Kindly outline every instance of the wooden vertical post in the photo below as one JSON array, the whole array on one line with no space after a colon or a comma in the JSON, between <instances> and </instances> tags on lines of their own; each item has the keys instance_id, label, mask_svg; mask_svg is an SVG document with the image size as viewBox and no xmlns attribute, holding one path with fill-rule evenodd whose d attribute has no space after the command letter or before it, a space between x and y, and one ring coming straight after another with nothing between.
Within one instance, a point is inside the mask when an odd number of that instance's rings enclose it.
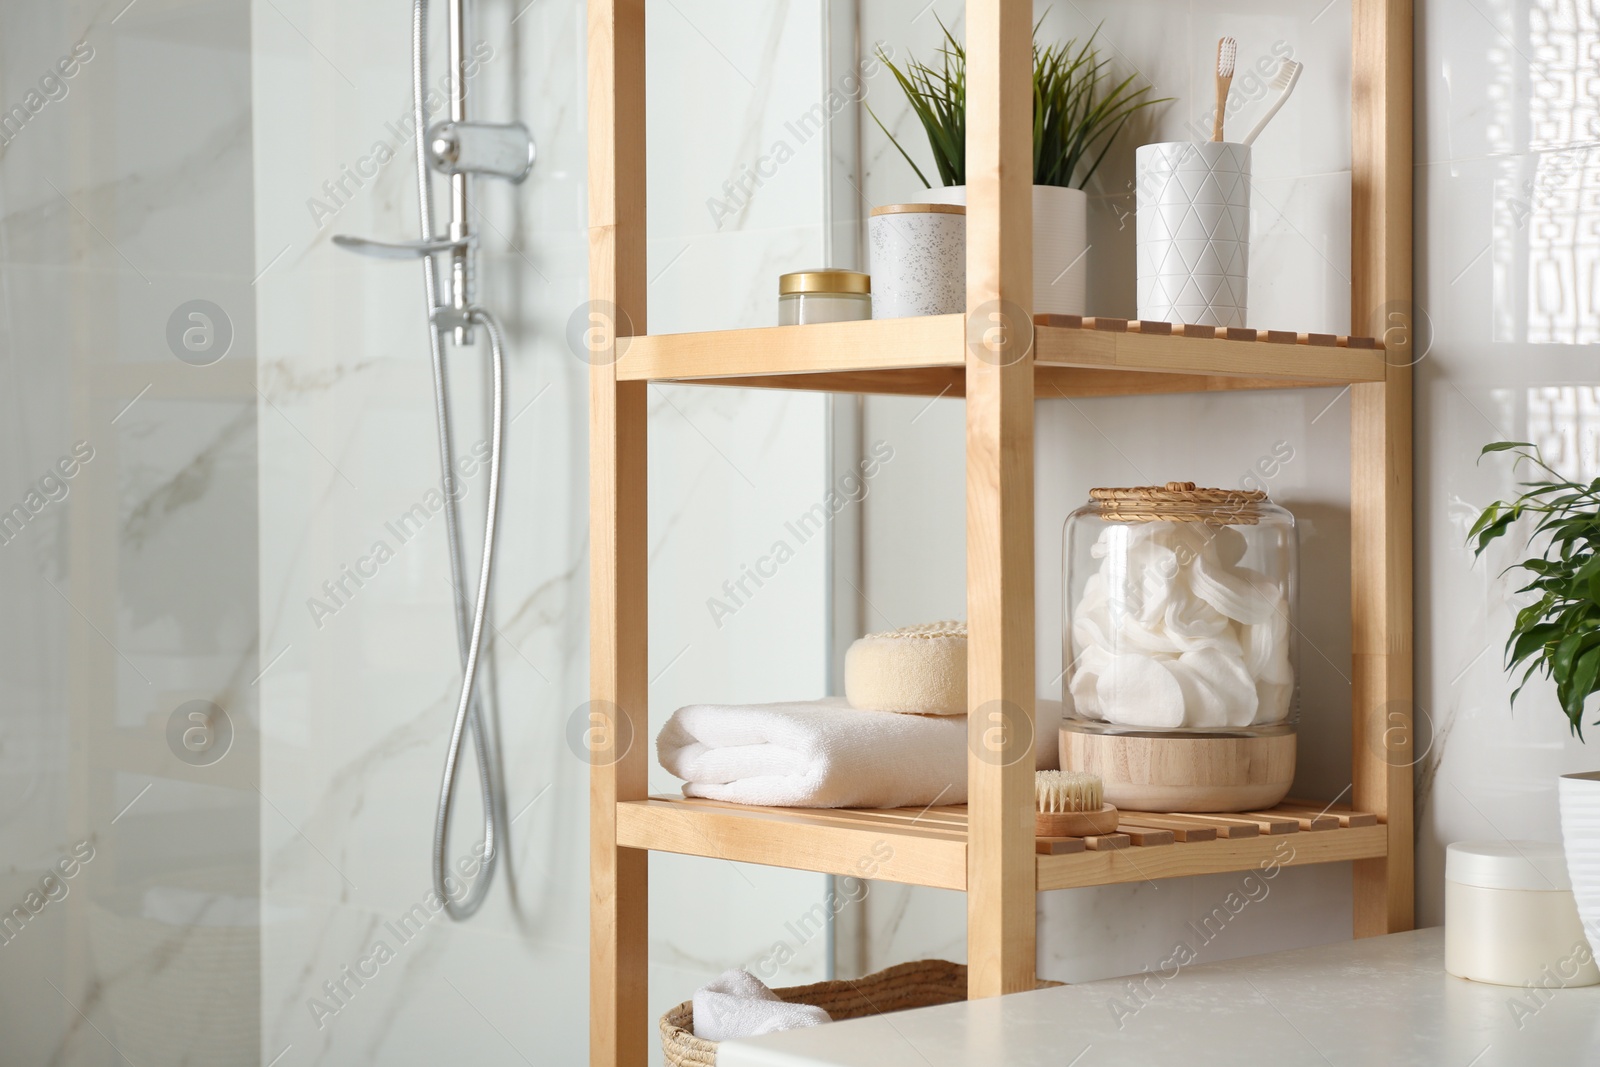
<instances>
[{"instance_id":1,"label":"wooden vertical post","mask_svg":"<svg viewBox=\"0 0 1600 1067\"><path fill-rule=\"evenodd\" d=\"M1354 863L1354 934L1359 937L1411 929L1414 923L1412 781L1415 752L1412 675L1412 363L1417 356L1412 350L1412 0L1354 0L1352 86L1352 334L1381 333L1389 365L1385 382L1352 386L1353 803L1356 809L1376 813L1388 824L1388 857Z\"/></svg>"},{"instance_id":2,"label":"wooden vertical post","mask_svg":"<svg viewBox=\"0 0 1600 1067\"><path fill-rule=\"evenodd\" d=\"M968 342L965 362L967 430L967 594L969 629L969 745L968 936L969 996L976 998L1032 989L1035 983L1035 860L1033 838L1034 605L1032 275L1031 251L1032 115L1031 53L1032 5L1026 0L969 0L967 7L967 292Z\"/></svg>"},{"instance_id":3,"label":"wooden vertical post","mask_svg":"<svg viewBox=\"0 0 1600 1067\"><path fill-rule=\"evenodd\" d=\"M595 1067L642 1067L648 1056L647 969L647 852L617 846L617 802L646 798L649 739L647 697L646 382L619 382L614 369L618 338L646 332L645 53L644 0L588 0L589 235L590 269L588 354L590 365L591 700L585 739L591 762L590 845L591 856L590 1063Z\"/></svg>"}]
</instances>

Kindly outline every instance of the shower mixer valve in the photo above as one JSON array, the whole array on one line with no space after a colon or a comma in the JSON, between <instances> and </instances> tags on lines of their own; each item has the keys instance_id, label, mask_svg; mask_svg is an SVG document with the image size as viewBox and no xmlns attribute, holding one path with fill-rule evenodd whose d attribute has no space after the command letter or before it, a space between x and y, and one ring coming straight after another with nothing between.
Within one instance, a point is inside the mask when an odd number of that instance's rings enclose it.
<instances>
[{"instance_id":1,"label":"shower mixer valve","mask_svg":"<svg viewBox=\"0 0 1600 1067\"><path fill-rule=\"evenodd\" d=\"M449 255L448 285L451 300L432 309L430 316L436 328L454 336L458 343L470 343L472 338L468 309L474 297L476 241L458 204L465 199L464 185L470 176L481 175L521 184L533 170L537 149L529 129L520 122L500 123L449 120L437 123L427 131L427 162L430 169L452 178L452 215L448 235L413 241L388 242L345 235L334 235L333 242L343 249L376 258L413 259L442 254ZM464 187L456 196L456 185Z\"/></svg>"},{"instance_id":2,"label":"shower mixer valve","mask_svg":"<svg viewBox=\"0 0 1600 1067\"><path fill-rule=\"evenodd\" d=\"M432 127L428 135L429 161L434 170L447 174L479 174L500 178L518 185L528 176L535 162L537 148L529 131L522 123L494 123L444 121Z\"/></svg>"}]
</instances>

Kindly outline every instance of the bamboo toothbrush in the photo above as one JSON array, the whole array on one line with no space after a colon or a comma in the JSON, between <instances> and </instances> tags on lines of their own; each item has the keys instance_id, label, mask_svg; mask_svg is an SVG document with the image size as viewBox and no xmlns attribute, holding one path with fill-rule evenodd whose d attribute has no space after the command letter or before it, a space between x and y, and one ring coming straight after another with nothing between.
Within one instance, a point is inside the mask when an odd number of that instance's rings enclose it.
<instances>
[{"instance_id":1,"label":"bamboo toothbrush","mask_svg":"<svg viewBox=\"0 0 1600 1067\"><path fill-rule=\"evenodd\" d=\"M1242 142L1245 146L1252 144L1286 101L1296 84L1303 68L1302 64L1296 61L1284 59L1268 88L1280 93Z\"/></svg>"},{"instance_id":2,"label":"bamboo toothbrush","mask_svg":"<svg viewBox=\"0 0 1600 1067\"><path fill-rule=\"evenodd\" d=\"M1103 787L1099 776L1088 772L1044 770L1036 772L1036 837L1077 837L1115 833L1119 816L1116 808L1103 802Z\"/></svg>"},{"instance_id":3,"label":"bamboo toothbrush","mask_svg":"<svg viewBox=\"0 0 1600 1067\"><path fill-rule=\"evenodd\" d=\"M1221 143L1224 139L1224 119L1227 99L1235 69L1237 49L1237 43L1234 38L1225 36L1219 39L1217 53L1216 82L1216 105L1212 141Z\"/></svg>"}]
</instances>

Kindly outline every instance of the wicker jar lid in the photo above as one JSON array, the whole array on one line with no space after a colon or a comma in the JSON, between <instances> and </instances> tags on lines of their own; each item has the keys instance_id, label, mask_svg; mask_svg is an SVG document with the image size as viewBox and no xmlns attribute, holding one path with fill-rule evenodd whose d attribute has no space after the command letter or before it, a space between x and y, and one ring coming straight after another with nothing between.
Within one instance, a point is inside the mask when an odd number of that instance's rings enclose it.
<instances>
[{"instance_id":1,"label":"wicker jar lid","mask_svg":"<svg viewBox=\"0 0 1600 1067\"><path fill-rule=\"evenodd\" d=\"M1261 515L1261 505L1267 501L1267 494L1259 490L1234 490L1214 488L1197 488L1194 482L1169 482L1164 486L1091 489L1090 498L1102 518L1108 521L1132 523L1165 521L1172 522L1201 522L1220 525L1257 524Z\"/></svg>"}]
</instances>

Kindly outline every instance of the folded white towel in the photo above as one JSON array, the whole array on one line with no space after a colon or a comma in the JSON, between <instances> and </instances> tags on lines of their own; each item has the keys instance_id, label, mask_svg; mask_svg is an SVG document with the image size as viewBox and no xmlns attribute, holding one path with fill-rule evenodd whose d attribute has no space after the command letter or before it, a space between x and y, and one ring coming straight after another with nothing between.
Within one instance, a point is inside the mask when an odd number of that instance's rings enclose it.
<instances>
[{"instance_id":1,"label":"folded white towel","mask_svg":"<svg viewBox=\"0 0 1600 1067\"><path fill-rule=\"evenodd\" d=\"M884 808L967 802L967 717L896 714L855 708L839 697L815 701L736 706L691 704L675 712L656 739L660 765L685 782L684 795L743 804L772 806ZM1057 766L1061 704L1055 700L1037 700L1035 752L1037 766Z\"/></svg>"},{"instance_id":2,"label":"folded white towel","mask_svg":"<svg viewBox=\"0 0 1600 1067\"><path fill-rule=\"evenodd\" d=\"M841 697L815 701L742 706L690 705L675 711L656 741L662 767L685 781L684 794L743 804L780 806L885 808L938 803L953 804L966 802L966 717L905 715L853 708Z\"/></svg>"},{"instance_id":3,"label":"folded white towel","mask_svg":"<svg viewBox=\"0 0 1600 1067\"><path fill-rule=\"evenodd\" d=\"M703 1040L719 1042L797 1028L818 1026L831 1022L830 1016L818 1006L785 1003L756 977L741 969L733 969L724 973L697 991L693 997L693 1035Z\"/></svg>"}]
</instances>

